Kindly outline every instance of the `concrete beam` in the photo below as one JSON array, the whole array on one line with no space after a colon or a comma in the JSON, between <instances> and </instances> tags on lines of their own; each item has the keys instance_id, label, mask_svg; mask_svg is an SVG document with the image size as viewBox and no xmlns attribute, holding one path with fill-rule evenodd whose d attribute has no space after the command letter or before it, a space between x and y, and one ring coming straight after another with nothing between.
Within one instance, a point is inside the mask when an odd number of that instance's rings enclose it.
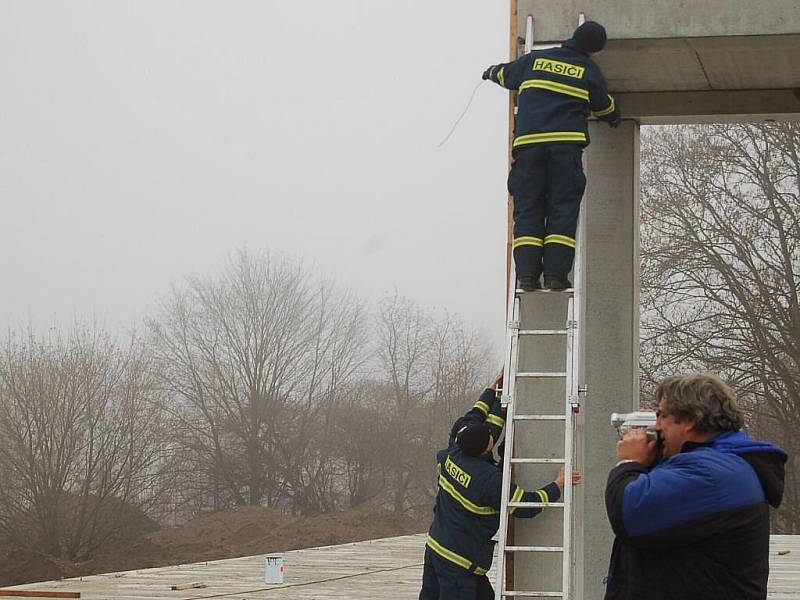
<instances>
[{"instance_id":1,"label":"concrete beam","mask_svg":"<svg viewBox=\"0 0 800 600\"><path fill-rule=\"evenodd\" d=\"M666 38L754 35L780 35L800 32L800 3L795 0L771 0L765 3L746 0L705 0L701 2L682 0L587 0L518 0L519 31L524 33L527 14L534 15L537 42L559 42L569 37L577 24L579 13L583 12L587 18L604 24L611 39Z\"/></svg>"},{"instance_id":2,"label":"concrete beam","mask_svg":"<svg viewBox=\"0 0 800 600\"><path fill-rule=\"evenodd\" d=\"M593 57L604 73L612 93L683 91L791 89L800 87L800 34L790 35L617 40L610 40L604 50Z\"/></svg>"},{"instance_id":3,"label":"concrete beam","mask_svg":"<svg viewBox=\"0 0 800 600\"><path fill-rule=\"evenodd\" d=\"M736 90L722 91L625 93L616 95L624 117L634 119L643 124L673 124L713 122L756 122L768 120L785 121L800 120L800 89L783 89L781 90Z\"/></svg>"}]
</instances>

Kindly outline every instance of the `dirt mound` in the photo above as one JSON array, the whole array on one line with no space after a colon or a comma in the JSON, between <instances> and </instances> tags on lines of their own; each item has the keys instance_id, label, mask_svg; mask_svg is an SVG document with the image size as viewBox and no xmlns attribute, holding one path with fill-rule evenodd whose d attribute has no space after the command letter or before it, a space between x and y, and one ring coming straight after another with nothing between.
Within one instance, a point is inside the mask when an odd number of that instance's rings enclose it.
<instances>
[{"instance_id":1,"label":"dirt mound","mask_svg":"<svg viewBox=\"0 0 800 600\"><path fill-rule=\"evenodd\" d=\"M76 565L22 550L12 550L0 555L0 586L20 584L35 581L44 581L77 575Z\"/></svg>"},{"instance_id":2,"label":"dirt mound","mask_svg":"<svg viewBox=\"0 0 800 600\"><path fill-rule=\"evenodd\" d=\"M261 507L241 507L202 516L177 527L164 529L146 534L131 544L111 552L107 552L90 562L79 564L67 564L31 554L13 553L16 562L3 561L0 565L0 586L73 576L219 559L359 541L422 532L427 529L429 522L416 520L388 511L366 509L324 514L311 517L288 517L270 509Z\"/></svg>"}]
</instances>

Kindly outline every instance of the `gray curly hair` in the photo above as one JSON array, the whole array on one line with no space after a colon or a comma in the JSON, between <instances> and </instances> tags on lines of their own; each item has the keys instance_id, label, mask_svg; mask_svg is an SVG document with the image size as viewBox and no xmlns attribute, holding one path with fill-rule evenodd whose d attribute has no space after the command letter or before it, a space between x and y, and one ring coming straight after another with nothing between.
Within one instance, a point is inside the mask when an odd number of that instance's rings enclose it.
<instances>
[{"instance_id":1,"label":"gray curly hair","mask_svg":"<svg viewBox=\"0 0 800 600\"><path fill-rule=\"evenodd\" d=\"M661 381L656 391L656 403L664 398L667 411L679 422L689 418L695 422L695 430L699 433L739 430L744 424L742 412L737 408L734 390L716 375L698 373L670 376Z\"/></svg>"}]
</instances>

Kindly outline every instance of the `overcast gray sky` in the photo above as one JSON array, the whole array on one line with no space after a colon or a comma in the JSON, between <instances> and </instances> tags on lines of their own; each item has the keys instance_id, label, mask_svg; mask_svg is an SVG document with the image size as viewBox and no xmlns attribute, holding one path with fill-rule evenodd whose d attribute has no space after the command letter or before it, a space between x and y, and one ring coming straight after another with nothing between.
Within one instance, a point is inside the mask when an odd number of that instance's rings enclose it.
<instances>
[{"instance_id":1,"label":"overcast gray sky","mask_svg":"<svg viewBox=\"0 0 800 600\"><path fill-rule=\"evenodd\" d=\"M192 274L214 272L235 248L266 249L303 256L370 298L393 288L429 307L447 307L502 339L505 242L507 92L487 83L480 87L467 115L445 147L436 147L461 112L483 69L508 54L508 3L484 0L190 1L71 1L0 0L0 319L9 324L71 320L73 315L95 315L113 326L141 318L172 283Z\"/></svg>"}]
</instances>

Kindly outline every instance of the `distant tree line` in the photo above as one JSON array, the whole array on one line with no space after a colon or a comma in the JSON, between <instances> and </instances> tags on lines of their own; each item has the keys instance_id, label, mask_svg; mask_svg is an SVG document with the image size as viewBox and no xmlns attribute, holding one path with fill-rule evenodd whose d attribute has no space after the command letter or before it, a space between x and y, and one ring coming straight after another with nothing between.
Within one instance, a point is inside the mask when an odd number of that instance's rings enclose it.
<instances>
[{"instance_id":1,"label":"distant tree line","mask_svg":"<svg viewBox=\"0 0 800 600\"><path fill-rule=\"evenodd\" d=\"M148 518L171 524L203 512L244 505L265 505L291 514L312 514L368 504L416 514L428 513L434 500L433 460L451 424L474 400L496 364L496 354L479 332L453 315L423 307L397 294L386 295L375 307L291 257L239 252L215 275L191 278L173 288L139 329L121 339L93 321L42 334L26 329L9 332L0 352L0 542L72 560L85 560L107 544L130 537ZM800 482L796 458L800 440L800 316L798 249L800 242L800 127L796 123L658 128L644 132L642 148L642 402L652 405L654 384L663 376L691 369L718 372L737 389L751 431L789 450L785 506L775 513L775 531L800 532Z\"/></svg>"},{"instance_id":2,"label":"distant tree line","mask_svg":"<svg viewBox=\"0 0 800 600\"><path fill-rule=\"evenodd\" d=\"M314 514L368 504L418 514L431 510L434 488L434 454L444 443L450 423L476 398L495 363L485 337L453 315L424 308L398 294L386 295L372 311L355 294L342 290L293 258L250 254L242 250L215 276L192 278L172 289L142 329L121 342L97 323L79 323L66 332L54 330L43 336L26 330L10 333L0 355L0 540L77 562L91 557L100 547L126 537L142 518L151 517L165 524L180 521L202 512L244 505L263 505L293 514Z\"/></svg>"}]
</instances>

